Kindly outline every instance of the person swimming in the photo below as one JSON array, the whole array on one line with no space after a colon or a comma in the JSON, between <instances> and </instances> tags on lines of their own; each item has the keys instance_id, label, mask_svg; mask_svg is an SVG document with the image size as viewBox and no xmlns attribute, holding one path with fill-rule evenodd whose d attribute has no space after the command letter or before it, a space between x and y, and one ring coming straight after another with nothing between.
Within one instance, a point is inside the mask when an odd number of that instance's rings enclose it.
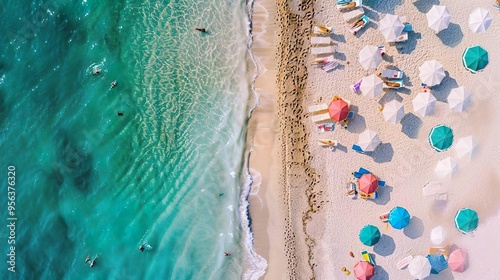
<instances>
[{"instance_id":1,"label":"person swimming","mask_svg":"<svg viewBox=\"0 0 500 280\"><path fill-rule=\"evenodd\" d=\"M227 252L224 252L224 255L227 256L231 256L231 254Z\"/></svg>"},{"instance_id":2,"label":"person swimming","mask_svg":"<svg viewBox=\"0 0 500 280\"><path fill-rule=\"evenodd\" d=\"M148 243L144 243L140 245L139 249L141 252L144 251L145 247L144 246Z\"/></svg>"},{"instance_id":3,"label":"person swimming","mask_svg":"<svg viewBox=\"0 0 500 280\"><path fill-rule=\"evenodd\" d=\"M96 259L99 257L97 256L95 257L94 257L90 263L90 267L93 267L95 265Z\"/></svg>"},{"instance_id":4,"label":"person swimming","mask_svg":"<svg viewBox=\"0 0 500 280\"><path fill-rule=\"evenodd\" d=\"M117 112L118 117L119 116L123 116L123 113L121 112Z\"/></svg>"},{"instance_id":5,"label":"person swimming","mask_svg":"<svg viewBox=\"0 0 500 280\"><path fill-rule=\"evenodd\" d=\"M220 197L224 195L224 193L218 193L217 196Z\"/></svg>"},{"instance_id":6,"label":"person swimming","mask_svg":"<svg viewBox=\"0 0 500 280\"><path fill-rule=\"evenodd\" d=\"M100 69L96 67L94 69L93 67L92 75L96 76L97 75L101 73L101 69Z\"/></svg>"},{"instance_id":7,"label":"person swimming","mask_svg":"<svg viewBox=\"0 0 500 280\"><path fill-rule=\"evenodd\" d=\"M204 28L195 28L195 30L203 33L206 33L206 29Z\"/></svg>"},{"instance_id":8,"label":"person swimming","mask_svg":"<svg viewBox=\"0 0 500 280\"><path fill-rule=\"evenodd\" d=\"M90 256L87 255L86 259L85 257L85 263L88 263L90 260Z\"/></svg>"},{"instance_id":9,"label":"person swimming","mask_svg":"<svg viewBox=\"0 0 500 280\"><path fill-rule=\"evenodd\" d=\"M113 88L117 86L117 81L116 80L111 83L111 88Z\"/></svg>"}]
</instances>

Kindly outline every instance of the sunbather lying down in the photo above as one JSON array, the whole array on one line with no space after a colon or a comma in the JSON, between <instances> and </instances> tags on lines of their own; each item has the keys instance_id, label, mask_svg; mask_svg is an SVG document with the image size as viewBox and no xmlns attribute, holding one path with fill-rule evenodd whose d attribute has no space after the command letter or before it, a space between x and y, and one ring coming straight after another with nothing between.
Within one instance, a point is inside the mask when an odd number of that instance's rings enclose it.
<instances>
[{"instance_id":1,"label":"sunbather lying down","mask_svg":"<svg viewBox=\"0 0 500 280\"><path fill-rule=\"evenodd\" d=\"M385 82L386 84L387 85L391 87L399 87L400 85L400 84L392 82Z\"/></svg>"},{"instance_id":2,"label":"sunbather lying down","mask_svg":"<svg viewBox=\"0 0 500 280\"><path fill-rule=\"evenodd\" d=\"M359 20L352 25L352 29L362 26L364 23L365 22L361 19Z\"/></svg>"},{"instance_id":3,"label":"sunbather lying down","mask_svg":"<svg viewBox=\"0 0 500 280\"><path fill-rule=\"evenodd\" d=\"M343 7L341 8L351 8L356 6L356 2L354 1L344 4L339 5Z\"/></svg>"}]
</instances>

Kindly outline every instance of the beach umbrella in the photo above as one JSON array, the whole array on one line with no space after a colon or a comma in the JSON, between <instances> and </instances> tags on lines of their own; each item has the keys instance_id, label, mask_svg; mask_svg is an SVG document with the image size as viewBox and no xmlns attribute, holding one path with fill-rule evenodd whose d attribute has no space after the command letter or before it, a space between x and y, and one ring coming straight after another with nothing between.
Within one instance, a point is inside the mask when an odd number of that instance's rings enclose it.
<instances>
[{"instance_id":1,"label":"beach umbrella","mask_svg":"<svg viewBox=\"0 0 500 280\"><path fill-rule=\"evenodd\" d=\"M369 75L363 78L360 86L360 90L363 96L368 96L366 97L374 98L379 95L383 92L383 83L382 79L381 79L374 74Z\"/></svg>"},{"instance_id":2,"label":"beach umbrella","mask_svg":"<svg viewBox=\"0 0 500 280\"><path fill-rule=\"evenodd\" d=\"M331 102L328 108L329 114L331 119L336 121L338 122L342 121L346 119L349 113L349 106L347 102L342 99L338 98L340 99L336 99Z\"/></svg>"},{"instance_id":3,"label":"beach umbrella","mask_svg":"<svg viewBox=\"0 0 500 280\"><path fill-rule=\"evenodd\" d=\"M435 195L439 193L443 193L444 191L443 187L441 183L435 181L431 181L424 186L423 191L423 195L426 196L430 196Z\"/></svg>"},{"instance_id":4,"label":"beach umbrella","mask_svg":"<svg viewBox=\"0 0 500 280\"><path fill-rule=\"evenodd\" d=\"M393 100L385 104L382 112L385 120L392 123L396 124L398 122L404 117L404 109L403 104L397 101L397 100Z\"/></svg>"},{"instance_id":5,"label":"beach umbrella","mask_svg":"<svg viewBox=\"0 0 500 280\"><path fill-rule=\"evenodd\" d=\"M385 38L387 42L394 42L401 35L404 28L404 24L401 21L399 16L395 15L387 14L385 17L380 20L379 25L379 29L382 34Z\"/></svg>"},{"instance_id":6,"label":"beach umbrella","mask_svg":"<svg viewBox=\"0 0 500 280\"><path fill-rule=\"evenodd\" d=\"M446 177L450 177L458 171L458 166L455 160L450 157L448 157L438 162L437 166L436 164L435 172L438 176L442 178Z\"/></svg>"},{"instance_id":7,"label":"beach umbrella","mask_svg":"<svg viewBox=\"0 0 500 280\"><path fill-rule=\"evenodd\" d=\"M372 246L376 244L380 240L381 234L379 230L376 226L370 225L365 225L360 231L359 237L361 242L365 245L370 246Z\"/></svg>"},{"instance_id":8,"label":"beach umbrella","mask_svg":"<svg viewBox=\"0 0 500 280\"><path fill-rule=\"evenodd\" d=\"M413 277L418 279L422 279L429 276L431 271L431 265L428 259L422 256L416 256L416 257L412 259L408 266L408 269L410 273Z\"/></svg>"},{"instance_id":9,"label":"beach umbrella","mask_svg":"<svg viewBox=\"0 0 500 280\"><path fill-rule=\"evenodd\" d=\"M452 271L462 272L467 268L468 262L468 255L467 253L464 249L458 248L451 252L448 259L448 263Z\"/></svg>"},{"instance_id":10,"label":"beach umbrella","mask_svg":"<svg viewBox=\"0 0 500 280\"><path fill-rule=\"evenodd\" d=\"M477 33L484 32L487 30L490 25L492 21L492 18L488 10L483 8L478 8L472 12L469 16L468 22L469 26L473 33Z\"/></svg>"},{"instance_id":11,"label":"beach umbrella","mask_svg":"<svg viewBox=\"0 0 500 280\"><path fill-rule=\"evenodd\" d=\"M374 274L374 266L370 263L366 261L359 261L354 267L354 273L357 278L357 280L369 280Z\"/></svg>"},{"instance_id":12,"label":"beach umbrella","mask_svg":"<svg viewBox=\"0 0 500 280\"><path fill-rule=\"evenodd\" d=\"M466 49L463 54L462 58L462 62L465 68L471 72L475 73L484 69L488 65L489 61L488 53L482 46L476 45Z\"/></svg>"},{"instance_id":13,"label":"beach umbrella","mask_svg":"<svg viewBox=\"0 0 500 280\"><path fill-rule=\"evenodd\" d=\"M367 70L374 69L376 69L382 61L382 57L378 48L374 46L368 45L367 44L359 53L359 61L363 68Z\"/></svg>"},{"instance_id":14,"label":"beach umbrella","mask_svg":"<svg viewBox=\"0 0 500 280\"><path fill-rule=\"evenodd\" d=\"M478 218L477 212L469 208L461 208L457 213L455 217L455 225L458 230L465 234L468 233L472 232L477 228L478 224L479 216Z\"/></svg>"},{"instance_id":15,"label":"beach umbrella","mask_svg":"<svg viewBox=\"0 0 500 280\"><path fill-rule=\"evenodd\" d=\"M450 22L451 16L446 6L442 6L434 5L432 7L426 15L428 24L428 26L432 29L437 33L447 28Z\"/></svg>"},{"instance_id":16,"label":"beach umbrella","mask_svg":"<svg viewBox=\"0 0 500 280\"><path fill-rule=\"evenodd\" d=\"M363 174L360 178L358 182L359 189L361 193L367 194L371 194L375 192L378 188L379 186L377 177L370 173L371 174Z\"/></svg>"},{"instance_id":17,"label":"beach umbrella","mask_svg":"<svg viewBox=\"0 0 500 280\"><path fill-rule=\"evenodd\" d=\"M393 228L398 229L402 229L407 226L410 222L410 215L408 211L404 208L398 206L394 208L389 212L388 221Z\"/></svg>"},{"instance_id":18,"label":"beach umbrella","mask_svg":"<svg viewBox=\"0 0 500 280\"><path fill-rule=\"evenodd\" d=\"M455 147L456 154L459 158L463 158L464 157L470 159L476 154L479 145L477 141L471 136L467 136L459 139Z\"/></svg>"},{"instance_id":19,"label":"beach umbrella","mask_svg":"<svg viewBox=\"0 0 500 280\"><path fill-rule=\"evenodd\" d=\"M448 126L444 125L440 124L442 125L435 126L430 132L428 138L430 144L436 151L441 152L446 150L450 148L453 143L454 136L453 134L453 130Z\"/></svg>"},{"instance_id":20,"label":"beach umbrella","mask_svg":"<svg viewBox=\"0 0 500 280\"><path fill-rule=\"evenodd\" d=\"M435 245L439 245L443 243L447 234L447 233L443 227L442 226L438 226L438 227L433 228L430 234L430 238L431 242Z\"/></svg>"},{"instance_id":21,"label":"beach umbrella","mask_svg":"<svg viewBox=\"0 0 500 280\"><path fill-rule=\"evenodd\" d=\"M358 138L358 142L357 144L363 151L368 152L374 151L375 149L381 142L379 138L377 133L371 130L367 129L361 133Z\"/></svg>"},{"instance_id":22,"label":"beach umbrella","mask_svg":"<svg viewBox=\"0 0 500 280\"><path fill-rule=\"evenodd\" d=\"M455 88L452 89L447 99L450 109L457 112L461 112L465 110L466 108L470 106L470 104L472 93L464 87L462 85L461 87Z\"/></svg>"},{"instance_id":23,"label":"beach umbrella","mask_svg":"<svg viewBox=\"0 0 500 280\"><path fill-rule=\"evenodd\" d=\"M437 255L431 254L433 255L428 255L427 258L428 259L431 266L431 273L433 274L437 274L443 270L447 268L448 268L448 264L444 256L442 255Z\"/></svg>"},{"instance_id":24,"label":"beach umbrella","mask_svg":"<svg viewBox=\"0 0 500 280\"><path fill-rule=\"evenodd\" d=\"M436 99L430 92L422 92L418 94L417 94L415 98L412 101L414 112L422 116L430 115L434 112L435 104L437 100Z\"/></svg>"},{"instance_id":25,"label":"beach umbrella","mask_svg":"<svg viewBox=\"0 0 500 280\"><path fill-rule=\"evenodd\" d=\"M446 75L444 71L443 65L439 62L435 60L430 60L432 61L425 61L419 68L420 73L419 76L423 84L425 84L429 87L431 87L440 84Z\"/></svg>"}]
</instances>

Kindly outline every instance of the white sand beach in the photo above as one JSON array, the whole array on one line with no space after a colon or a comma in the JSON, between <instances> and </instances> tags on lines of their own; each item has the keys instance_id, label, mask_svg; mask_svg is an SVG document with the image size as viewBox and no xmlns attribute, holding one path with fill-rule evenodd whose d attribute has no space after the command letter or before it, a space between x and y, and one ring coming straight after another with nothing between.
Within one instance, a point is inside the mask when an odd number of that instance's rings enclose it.
<instances>
[{"instance_id":1,"label":"white sand beach","mask_svg":"<svg viewBox=\"0 0 500 280\"><path fill-rule=\"evenodd\" d=\"M251 119L249 131L255 131L249 165L263 176L258 190L254 189L250 198L252 223L256 251L268 261L268 269L264 279L355 279L352 266L362 258L360 252L366 250L373 255L376 262L374 279L413 279L408 271L396 269L396 262L408 255L427 255L432 244L429 237L431 230L440 224L449 233L444 244L465 249L469 252L469 266L462 274L448 269L424 279L499 279L500 268L495 257L500 248L496 235L500 229L500 172L497 166L500 156L496 141L500 136L500 115L496 110L500 105L496 92L500 85L496 72L500 67L500 16L492 1L364 1L365 14L372 21L355 35L349 33L341 14L332 0L303 1L299 11L298 1L279 1L277 8L265 1L255 1L254 16L262 17L254 20L254 53L266 69L256 82L255 87L260 96L260 102ZM335 95L350 100L354 116L346 129L336 124L334 131L320 133L307 112L308 106L329 102ZM422 89L418 67L427 60L439 60L447 73L441 84L430 89L437 100L434 113L423 117L413 112L412 100ZM388 91L373 99L352 92L349 86L368 74L376 73L390 65L404 71L405 89ZM338 46L333 58L341 65L329 73L310 64L316 57L308 53L311 22L333 27L332 39ZM379 198L367 200L346 197L346 185L359 167L364 167L386 182L386 187L379 187ZM378 29L378 23L387 14L405 16L414 29L407 42L389 45ZM461 60L465 49L478 43L489 52L489 64L482 73L472 74L463 67ZM428 144L428 135L432 127L442 123L452 127L454 135L454 145L447 151L437 152ZM377 70L364 70L358 61L358 53L366 45L385 46L387 54ZM434 4L446 5L451 15L451 24L437 35L427 26L426 13ZM454 215L463 206L476 210L480 218L477 230L471 234L463 235L454 227ZM395 206L405 207L412 217L408 226L402 230L392 229L378 219L379 215L391 210ZM472 105L462 113L450 110L446 100L451 90L462 85L472 92ZM366 128L376 131L383 143L371 154L360 154L350 148ZM487 8L494 20L485 33L473 33L468 25L469 14L477 7ZM458 139L472 135L479 143L478 153L470 160L457 158L454 147ZM393 124L385 121L378 107L395 99L404 105L405 115L399 123ZM383 235L374 247L363 246L358 237L360 229L367 224L377 225ZM458 173L451 178L441 179L434 172L437 161L452 156L458 163ZM446 201L423 196L422 189L429 181L439 181L447 188ZM317 145L317 139L335 139L340 143L334 151ZM278 30L276 62L274 58L274 46L262 42L273 43L273 30ZM347 277L341 267L345 267L353 273ZM271 21L275 13L278 17L276 22ZM267 14L267 19L262 21L263 14Z\"/></svg>"}]
</instances>

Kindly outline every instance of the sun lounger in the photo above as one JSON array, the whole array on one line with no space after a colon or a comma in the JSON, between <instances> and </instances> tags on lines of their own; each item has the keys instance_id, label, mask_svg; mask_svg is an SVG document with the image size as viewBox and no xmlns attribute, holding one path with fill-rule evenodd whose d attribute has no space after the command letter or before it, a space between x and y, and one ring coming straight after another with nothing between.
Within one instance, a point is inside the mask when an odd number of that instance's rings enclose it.
<instances>
[{"instance_id":1,"label":"sun lounger","mask_svg":"<svg viewBox=\"0 0 500 280\"><path fill-rule=\"evenodd\" d=\"M377 47L379 48L378 49L381 56L384 56L386 54L386 50L385 46L381 45Z\"/></svg>"},{"instance_id":2,"label":"sun lounger","mask_svg":"<svg viewBox=\"0 0 500 280\"><path fill-rule=\"evenodd\" d=\"M408 34L407 32L403 32L400 36L396 38L395 42L404 42L408 40Z\"/></svg>"},{"instance_id":3,"label":"sun lounger","mask_svg":"<svg viewBox=\"0 0 500 280\"><path fill-rule=\"evenodd\" d=\"M493 6L498 9L500 9L500 5L498 4L494 4Z\"/></svg>"},{"instance_id":4,"label":"sun lounger","mask_svg":"<svg viewBox=\"0 0 500 280\"><path fill-rule=\"evenodd\" d=\"M336 147L338 145L338 141L336 140L322 139L318 139L317 143L319 146L328 147Z\"/></svg>"},{"instance_id":5,"label":"sun lounger","mask_svg":"<svg viewBox=\"0 0 500 280\"><path fill-rule=\"evenodd\" d=\"M368 24L370 20L369 19L366 15L365 15L360 18L360 19L350 26L349 31L354 35L360 30Z\"/></svg>"},{"instance_id":6,"label":"sun lounger","mask_svg":"<svg viewBox=\"0 0 500 280\"><path fill-rule=\"evenodd\" d=\"M412 32L413 30L413 28L411 24L407 23L408 24L404 24L403 32Z\"/></svg>"},{"instance_id":7,"label":"sun lounger","mask_svg":"<svg viewBox=\"0 0 500 280\"><path fill-rule=\"evenodd\" d=\"M364 174L369 174L372 173L368 170L364 168L360 167L358 171L359 173Z\"/></svg>"},{"instance_id":8,"label":"sun lounger","mask_svg":"<svg viewBox=\"0 0 500 280\"><path fill-rule=\"evenodd\" d=\"M365 14L364 9L363 7L357 7L357 8L350 11L342 14L344 20L348 23L353 23L359 19Z\"/></svg>"},{"instance_id":9,"label":"sun lounger","mask_svg":"<svg viewBox=\"0 0 500 280\"><path fill-rule=\"evenodd\" d=\"M378 185L384 187L386 185L385 181L379 180L378 181Z\"/></svg>"},{"instance_id":10,"label":"sun lounger","mask_svg":"<svg viewBox=\"0 0 500 280\"><path fill-rule=\"evenodd\" d=\"M364 260L372 264L372 265L376 265L375 264L372 257L371 256L367 251L362 251L361 254L362 255Z\"/></svg>"},{"instance_id":11,"label":"sun lounger","mask_svg":"<svg viewBox=\"0 0 500 280\"><path fill-rule=\"evenodd\" d=\"M354 114L354 112L352 111L350 111L347 117L348 119L353 118Z\"/></svg>"},{"instance_id":12,"label":"sun lounger","mask_svg":"<svg viewBox=\"0 0 500 280\"><path fill-rule=\"evenodd\" d=\"M352 147L353 150L360 153L364 153L364 152L361 147L355 144L353 144Z\"/></svg>"},{"instance_id":13,"label":"sun lounger","mask_svg":"<svg viewBox=\"0 0 500 280\"><path fill-rule=\"evenodd\" d=\"M328 46L324 47L312 47L311 50L311 54L315 55L322 54L331 54L335 52L335 50L334 46Z\"/></svg>"},{"instance_id":14,"label":"sun lounger","mask_svg":"<svg viewBox=\"0 0 500 280\"><path fill-rule=\"evenodd\" d=\"M332 61L328 62L324 65L322 67L323 70L327 72L334 70L339 64L339 63L335 61Z\"/></svg>"},{"instance_id":15,"label":"sun lounger","mask_svg":"<svg viewBox=\"0 0 500 280\"><path fill-rule=\"evenodd\" d=\"M313 33L317 35L325 35L329 34L333 32L333 29L319 24L315 24L313 27Z\"/></svg>"},{"instance_id":16,"label":"sun lounger","mask_svg":"<svg viewBox=\"0 0 500 280\"><path fill-rule=\"evenodd\" d=\"M381 214L379 217L379 219L383 222L388 222L388 217L390 212L388 212Z\"/></svg>"},{"instance_id":17,"label":"sun lounger","mask_svg":"<svg viewBox=\"0 0 500 280\"><path fill-rule=\"evenodd\" d=\"M405 257L399 261L398 262L396 265L396 267L400 270L402 270L407 267L409 263L410 263L412 259L413 261L413 256L410 255Z\"/></svg>"},{"instance_id":18,"label":"sun lounger","mask_svg":"<svg viewBox=\"0 0 500 280\"><path fill-rule=\"evenodd\" d=\"M311 120L316 123L328 121L332 120L331 119L329 113L325 113L321 114L315 115L311 117Z\"/></svg>"},{"instance_id":19,"label":"sun lounger","mask_svg":"<svg viewBox=\"0 0 500 280\"><path fill-rule=\"evenodd\" d=\"M329 37L321 37L315 36L317 37L311 37L311 44L332 44L333 42L331 38Z\"/></svg>"},{"instance_id":20,"label":"sun lounger","mask_svg":"<svg viewBox=\"0 0 500 280\"><path fill-rule=\"evenodd\" d=\"M399 79L400 80L394 80L384 81L383 86L384 89L393 88L399 88L404 87L404 85L403 80Z\"/></svg>"},{"instance_id":21,"label":"sun lounger","mask_svg":"<svg viewBox=\"0 0 500 280\"><path fill-rule=\"evenodd\" d=\"M335 127L335 124L331 123L324 123L326 124L319 125L318 128L318 132L322 133L326 132L333 131Z\"/></svg>"},{"instance_id":22,"label":"sun lounger","mask_svg":"<svg viewBox=\"0 0 500 280\"><path fill-rule=\"evenodd\" d=\"M349 197L354 198L356 195L356 183L352 182L350 182L347 186L347 191L346 193Z\"/></svg>"},{"instance_id":23,"label":"sun lounger","mask_svg":"<svg viewBox=\"0 0 500 280\"><path fill-rule=\"evenodd\" d=\"M321 104L313 105L308 107L308 112L311 113L317 113L325 111L328 109L328 105L325 103L319 103Z\"/></svg>"},{"instance_id":24,"label":"sun lounger","mask_svg":"<svg viewBox=\"0 0 500 280\"><path fill-rule=\"evenodd\" d=\"M358 179L360 178L363 174L359 172L353 172L353 176Z\"/></svg>"},{"instance_id":25,"label":"sun lounger","mask_svg":"<svg viewBox=\"0 0 500 280\"><path fill-rule=\"evenodd\" d=\"M440 255L447 256L449 255L449 246L445 246L443 247L430 247L429 254L433 255L432 254L440 256Z\"/></svg>"},{"instance_id":26,"label":"sun lounger","mask_svg":"<svg viewBox=\"0 0 500 280\"><path fill-rule=\"evenodd\" d=\"M402 79L403 77L403 73L404 72L395 70L389 69L387 69L382 71L381 76L382 78L391 79Z\"/></svg>"}]
</instances>

